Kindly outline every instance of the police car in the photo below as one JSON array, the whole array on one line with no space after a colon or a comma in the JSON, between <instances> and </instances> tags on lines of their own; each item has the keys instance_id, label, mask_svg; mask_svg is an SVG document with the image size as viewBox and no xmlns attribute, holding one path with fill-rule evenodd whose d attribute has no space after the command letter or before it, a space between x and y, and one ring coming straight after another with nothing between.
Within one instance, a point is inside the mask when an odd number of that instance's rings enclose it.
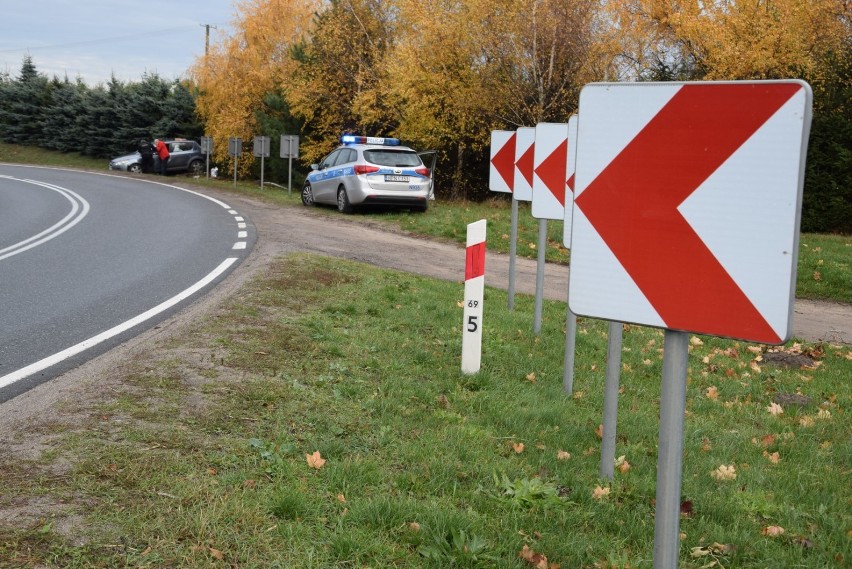
<instances>
[{"instance_id":1,"label":"police car","mask_svg":"<svg viewBox=\"0 0 852 569\"><path fill-rule=\"evenodd\" d=\"M412 211L423 212L427 210L432 181L431 173L414 150L400 145L399 139L345 135L341 139L341 145L327 156L318 164L311 164L312 172L307 176L301 195L302 203L308 207L316 203L334 204L342 213L351 213L356 206L376 204L407 208Z\"/></svg>"}]
</instances>

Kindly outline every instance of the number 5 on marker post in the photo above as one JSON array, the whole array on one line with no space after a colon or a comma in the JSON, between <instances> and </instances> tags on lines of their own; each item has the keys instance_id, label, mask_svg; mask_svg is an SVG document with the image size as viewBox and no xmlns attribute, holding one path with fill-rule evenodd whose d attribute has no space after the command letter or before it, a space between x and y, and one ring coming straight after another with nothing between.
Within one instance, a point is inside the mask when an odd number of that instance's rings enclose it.
<instances>
[{"instance_id":1,"label":"number 5 on marker post","mask_svg":"<svg viewBox=\"0 0 852 569\"><path fill-rule=\"evenodd\" d=\"M465 279L464 308L462 346L462 372L466 374L474 374L480 370L481 358L482 326L484 286L486 223L484 219L467 225L467 237Z\"/></svg>"}]
</instances>

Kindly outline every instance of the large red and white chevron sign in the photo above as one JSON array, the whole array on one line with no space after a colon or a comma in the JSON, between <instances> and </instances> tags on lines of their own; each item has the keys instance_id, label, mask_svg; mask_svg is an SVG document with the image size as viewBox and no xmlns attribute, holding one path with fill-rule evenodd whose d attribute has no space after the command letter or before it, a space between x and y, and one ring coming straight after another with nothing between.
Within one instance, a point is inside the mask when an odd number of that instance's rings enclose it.
<instances>
[{"instance_id":1,"label":"large red and white chevron sign","mask_svg":"<svg viewBox=\"0 0 852 569\"><path fill-rule=\"evenodd\" d=\"M576 166L569 304L574 314L772 344L784 343L791 333L805 155L811 119L812 93L807 83L795 80L739 82L590 84L581 91Z\"/></svg>"}]
</instances>

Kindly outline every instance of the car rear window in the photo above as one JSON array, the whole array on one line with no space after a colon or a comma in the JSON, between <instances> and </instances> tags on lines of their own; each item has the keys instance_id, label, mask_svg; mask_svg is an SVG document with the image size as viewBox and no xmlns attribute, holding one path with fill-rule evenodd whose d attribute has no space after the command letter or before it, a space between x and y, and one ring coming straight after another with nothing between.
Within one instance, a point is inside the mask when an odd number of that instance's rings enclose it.
<instances>
[{"instance_id":1,"label":"car rear window","mask_svg":"<svg viewBox=\"0 0 852 569\"><path fill-rule=\"evenodd\" d=\"M408 150L378 149L371 149L363 152L365 160L371 163L384 166L399 167L404 167L419 166L422 164L420 159L416 152Z\"/></svg>"}]
</instances>

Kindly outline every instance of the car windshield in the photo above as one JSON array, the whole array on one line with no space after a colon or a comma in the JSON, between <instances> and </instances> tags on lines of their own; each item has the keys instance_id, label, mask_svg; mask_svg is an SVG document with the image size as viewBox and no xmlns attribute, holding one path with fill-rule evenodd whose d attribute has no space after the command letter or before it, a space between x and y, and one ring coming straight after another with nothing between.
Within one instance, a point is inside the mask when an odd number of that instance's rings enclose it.
<instances>
[{"instance_id":1,"label":"car windshield","mask_svg":"<svg viewBox=\"0 0 852 569\"><path fill-rule=\"evenodd\" d=\"M404 167L421 166L421 161L418 155L412 151L385 149L372 149L363 151L365 159L371 163L384 166L399 167Z\"/></svg>"}]
</instances>

